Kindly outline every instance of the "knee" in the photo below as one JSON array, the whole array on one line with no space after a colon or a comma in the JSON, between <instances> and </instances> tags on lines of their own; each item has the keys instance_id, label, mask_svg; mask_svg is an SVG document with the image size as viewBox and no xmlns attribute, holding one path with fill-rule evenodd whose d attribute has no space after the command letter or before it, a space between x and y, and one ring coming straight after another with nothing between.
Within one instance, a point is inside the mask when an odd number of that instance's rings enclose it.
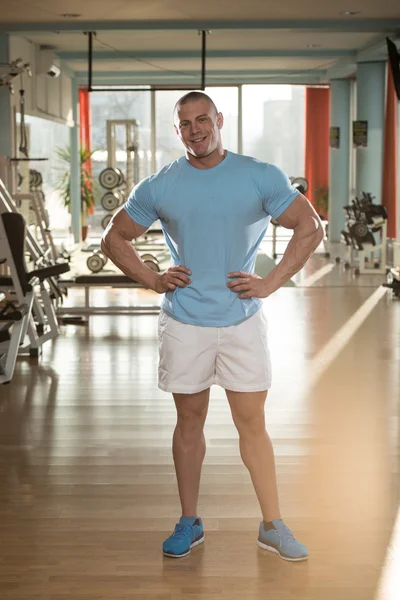
<instances>
[{"instance_id":1,"label":"knee","mask_svg":"<svg viewBox=\"0 0 400 600\"><path fill-rule=\"evenodd\" d=\"M258 414L256 415L247 417L247 418L236 419L235 424L241 439L249 440L253 440L261 436L265 435L266 431L265 423L265 419L263 414Z\"/></svg>"},{"instance_id":2,"label":"knee","mask_svg":"<svg viewBox=\"0 0 400 600\"><path fill-rule=\"evenodd\" d=\"M202 435L205 421L206 417L206 414L201 412L186 411L182 413L178 413L177 426L180 430L182 436L188 440L192 440L196 439Z\"/></svg>"}]
</instances>

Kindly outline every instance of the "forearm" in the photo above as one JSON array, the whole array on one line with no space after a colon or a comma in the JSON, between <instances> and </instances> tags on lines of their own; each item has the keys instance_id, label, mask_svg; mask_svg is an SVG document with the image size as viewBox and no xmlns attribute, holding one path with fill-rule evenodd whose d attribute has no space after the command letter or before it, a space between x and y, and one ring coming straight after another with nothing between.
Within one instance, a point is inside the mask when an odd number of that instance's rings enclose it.
<instances>
[{"instance_id":1,"label":"forearm","mask_svg":"<svg viewBox=\"0 0 400 600\"><path fill-rule=\"evenodd\" d=\"M155 282L158 276L157 273L152 270L145 265L129 240L125 239L118 231L111 231L101 243L101 250L122 272L133 280L142 284L144 287L155 290Z\"/></svg>"},{"instance_id":2,"label":"forearm","mask_svg":"<svg viewBox=\"0 0 400 600\"><path fill-rule=\"evenodd\" d=\"M302 226L297 227L287 247L282 259L279 263L264 279L266 286L269 295L281 287L299 271L300 271L317 248L322 240L324 235L322 225L318 219L310 218L308 222Z\"/></svg>"}]
</instances>

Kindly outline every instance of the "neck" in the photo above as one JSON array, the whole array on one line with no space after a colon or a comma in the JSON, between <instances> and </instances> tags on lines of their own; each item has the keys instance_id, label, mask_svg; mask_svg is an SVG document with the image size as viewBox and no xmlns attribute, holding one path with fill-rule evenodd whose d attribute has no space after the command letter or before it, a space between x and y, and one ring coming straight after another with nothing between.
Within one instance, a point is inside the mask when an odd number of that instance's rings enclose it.
<instances>
[{"instance_id":1,"label":"neck","mask_svg":"<svg viewBox=\"0 0 400 600\"><path fill-rule=\"evenodd\" d=\"M223 161L226 156L226 152L222 146L219 146L212 152L209 155L201 157L197 157L193 155L186 151L186 157L189 163L194 167L200 169L208 169L212 168L216 166Z\"/></svg>"}]
</instances>

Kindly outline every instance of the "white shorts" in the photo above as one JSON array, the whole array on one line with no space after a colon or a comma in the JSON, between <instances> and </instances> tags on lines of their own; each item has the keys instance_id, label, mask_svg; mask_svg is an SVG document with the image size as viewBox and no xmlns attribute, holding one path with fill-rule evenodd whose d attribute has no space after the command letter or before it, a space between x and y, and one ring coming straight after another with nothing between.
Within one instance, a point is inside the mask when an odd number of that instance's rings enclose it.
<instances>
[{"instance_id":1,"label":"white shorts","mask_svg":"<svg viewBox=\"0 0 400 600\"><path fill-rule=\"evenodd\" d=\"M159 378L158 387L165 392L189 394L197 393L215 384L232 391L245 392L261 391L269 389L271 385L271 367L267 339L267 320L262 309L245 321L237 325L221 327L206 327L184 324L172 318L164 310L160 311L158 328L160 345Z\"/></svg>"}]
</instances>

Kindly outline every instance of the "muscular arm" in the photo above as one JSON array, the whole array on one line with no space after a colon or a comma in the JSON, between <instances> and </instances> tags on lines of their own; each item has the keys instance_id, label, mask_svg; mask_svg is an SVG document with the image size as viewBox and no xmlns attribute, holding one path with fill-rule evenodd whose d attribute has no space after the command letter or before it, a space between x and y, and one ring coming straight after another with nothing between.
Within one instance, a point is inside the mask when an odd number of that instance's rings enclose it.
<instances>
[{"instance_id":1,"label":"muscular arm","mask_svg":"<svg viewBox=\"0 0 400 600\"><path fill-rule=\"evenodd\" d=\"M303 267L307 261L317 248L322 240L324 235L322 224L318 215L306 197L300 193L295 199L277 220L280 225L288 229L292 229L294 233L279 264L264 278L266 288L269 295L278 289Z\"/></svg>"},{"instance_id":2,"label":"muscular arm","mask_svg":"<svg viewBox=\"0 0 400 600\"><path fill-rule=\"evenodd\" d=\"M135 223L129 216L123 207L113 217L104 233L101 243L101 249L124 274L148 288L154 290L156 281L158 276L156 272L147 267L143 262L131 243L133 239L137 238L146 232L147 228Z\"/></svg>"},{"instance_id":3,"label":"muscular arm","mask_svg":"<svg viewBox=\"0 0 400 600\"><path fill-rule=\"evenodd\" d=\"M317 214L310 203L302 194L298 195L288 208L283 212L277 221L284 227L295 231L279 264L263 279L257 275L238 271L229 273L227 278L234 279L227 284L232 291L238 293L238 297L243 299L253 297L265 298L280 288L296 273L301 269L318 246L324 235L322 224Z\"/></svg>"}]
</instances>

